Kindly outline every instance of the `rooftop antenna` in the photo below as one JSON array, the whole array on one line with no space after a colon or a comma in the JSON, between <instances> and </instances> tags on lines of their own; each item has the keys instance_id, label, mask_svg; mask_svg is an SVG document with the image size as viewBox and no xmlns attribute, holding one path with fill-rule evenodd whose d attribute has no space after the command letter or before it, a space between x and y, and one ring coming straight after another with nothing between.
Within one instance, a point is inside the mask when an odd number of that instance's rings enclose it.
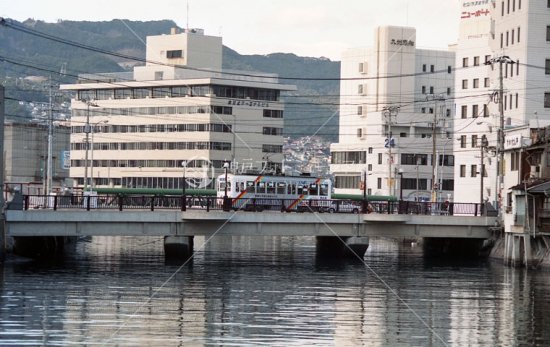
<instances>
[{"instance_id":1,"label":"rooftop antenna","mask_svg":"<svg viewBox=\"0 0 550 347\"><path fill-rule=\"evenodd\" d=\"M186 16L187 16L186 21L186 32L190 31L189 30L189 0L187 0L186 7L187 7L187 11Z\"/></svg>"}]
</instances>

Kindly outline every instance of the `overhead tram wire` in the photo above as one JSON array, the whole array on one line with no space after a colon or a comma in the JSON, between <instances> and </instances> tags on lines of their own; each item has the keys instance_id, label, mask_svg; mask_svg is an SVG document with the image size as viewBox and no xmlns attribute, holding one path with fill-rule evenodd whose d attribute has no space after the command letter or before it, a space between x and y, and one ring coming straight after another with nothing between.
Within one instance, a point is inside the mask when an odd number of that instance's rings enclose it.
<instances>
[{"instance_id":1,"label":"overhead tram wire","mask_svg":"<svg viewBox=\"0 0 550 347\"><path fill-rule=\"evenodd\" d=\"M147 63L164 66L174 67L193 71L213 73L218 73L231 76L246 77L275 78L271 75L252 74L229 72L197 68L181 65L168 64L119 53L88 45L72 41L32 29L22 25L14 24L12 20L0 17L0 26L2 26L28 34L57 42L79 48L124 59L133 60L138 62ZM349 78L333 77L292 77L278 76L277 78L281 80L319 81L368 80L390 79L397 78L411 77L427 75L431 74L448 73L448 68L431 72L422 72L407 74L392 75L371 77L353 77ZM454 68L455 71L464 68Z\"/></svg>"}]
</instances>

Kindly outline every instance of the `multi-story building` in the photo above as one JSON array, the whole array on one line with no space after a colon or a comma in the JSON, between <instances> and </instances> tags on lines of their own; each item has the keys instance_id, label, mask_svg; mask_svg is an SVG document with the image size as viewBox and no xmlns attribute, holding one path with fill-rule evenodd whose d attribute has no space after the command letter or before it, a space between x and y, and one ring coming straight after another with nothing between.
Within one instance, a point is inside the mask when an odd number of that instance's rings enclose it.
<instances>
[{"instance_id":1,"label":"multi-story building","mask_svg":"<svg viewBox=\"0 0 550 347\"><path fill-rule=\"evenodd\" d=\"M456 162L455 171L455 182L461 189L455 191L455 201L470 202L488 201L494 205L505 207L506 201L502 187L507 164L502 156L505 140L497 140L506 128L532 124L537 129L537 124L550 119L550 3L538 1L518 0L490 1L473 1L463 0L459 39L457 47L457 74L456 85L457 111L455 119L455 135L459 140L455 145ZM482 150L484 154L484 169L480 170ZM481 172L485 173L482 181Z\"/></svg>"},{"instance_id":2,"label":"multi-story building","mask_svg":"<svg viewBox=\"0 0 550 347\"><path fill-rule=\"evenodd\" d=\"M44 189L51 190L46 187L48 152L48 126L42 124L28 123L6 123L4 127L4 137L5 181L7 185L8 191L14 188L20 188L24 194L44 194ZM68 180L69 174L68 161L70 129L65 126L55 125L53 134L52 147L52 184L51 191L55 192L70 185Z\"/></svg>"},{"instance_id":3,"label":"multi-story building","mask_svg":"<svg viewBox=\"0 0 550 347\"><path fill-rule=\"evenodd\" d=\"M79 186L136 187L181 189L185 178L186 187L210 187L213 179L222 172L224 162L230 162L233 169L278 171L282 168L283 122L283 104L280 98L281 91L296 90L294 86L280 84L276 75L250 72L222 71L222 38L203 35L203 31L194 29L179 33L174 30L171 35L151 36L147 38L146 65L134 68L133 73L83 75L77 84L60 86L62 90L73 91L71 128L71 175Z\"/></svg>"},{"instance_id":4,"label":"multi-story building","mask_svg":"<svg viewBox=\"0 0 550 347\"><path fill-rule=\"evenodd\" d=\"M452 198L454 158L452 152L452 115L455 54L451 51L416 49L416 32L415 28L386 26L375 29L374 48L351 49L343 53L341 69L339 142L331 145L331 171L335 177L335 193L359 194L362 189L370 195L393 195L408 200L446 200Z\"/></svg>"}]
</instances>

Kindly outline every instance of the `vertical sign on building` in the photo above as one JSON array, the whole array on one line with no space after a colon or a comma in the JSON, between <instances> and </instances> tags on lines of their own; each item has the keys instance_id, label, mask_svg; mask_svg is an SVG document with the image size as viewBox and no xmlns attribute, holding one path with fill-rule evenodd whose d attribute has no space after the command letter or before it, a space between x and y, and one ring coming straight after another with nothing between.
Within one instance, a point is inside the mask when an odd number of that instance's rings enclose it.
<instances>
[{"instance_id":1,"label":"vertical sign on building","mask_svg":"<svg viewBox=\"0 0 550 347\"><path fill-rule=\"evenodd\" d=\"M64 170L69 170L71 166L70 159L70 151L62 151L61 154L61 159L62 157L61 164L61 168Z\"/></svg>"}]
</instances>

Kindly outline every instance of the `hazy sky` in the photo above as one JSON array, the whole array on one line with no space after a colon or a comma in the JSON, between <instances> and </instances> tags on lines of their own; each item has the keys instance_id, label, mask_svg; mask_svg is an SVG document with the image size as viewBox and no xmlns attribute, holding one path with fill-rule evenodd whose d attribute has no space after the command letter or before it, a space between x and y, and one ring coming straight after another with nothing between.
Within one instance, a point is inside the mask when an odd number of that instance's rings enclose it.
<instances>
[{"instance_id":1,"label":"hazy sky","mask_svg":"<svg viewBox=\"0 0 550 347\"><path fill-rule=\"evenodd\" d=\"M417 28L417 46L421 48L444 48L457 40L459 14L459 0L247 0L160 0L150 1L128 0L96 0L92 1L58 0L0 0L0 16L20 20L29 18L54 22L60 19L98 21L115 19L144 20L173 19L180 27L187 27L187 2L189 6L189 27L205 29L207 35L222 36L224 44L242 54L263 54L279 52L293 53L303 56L326 57L339 61L342 51L347 48L372 45L375 26L394 25L411 26Z\"/></svg>"}]
</instances>

